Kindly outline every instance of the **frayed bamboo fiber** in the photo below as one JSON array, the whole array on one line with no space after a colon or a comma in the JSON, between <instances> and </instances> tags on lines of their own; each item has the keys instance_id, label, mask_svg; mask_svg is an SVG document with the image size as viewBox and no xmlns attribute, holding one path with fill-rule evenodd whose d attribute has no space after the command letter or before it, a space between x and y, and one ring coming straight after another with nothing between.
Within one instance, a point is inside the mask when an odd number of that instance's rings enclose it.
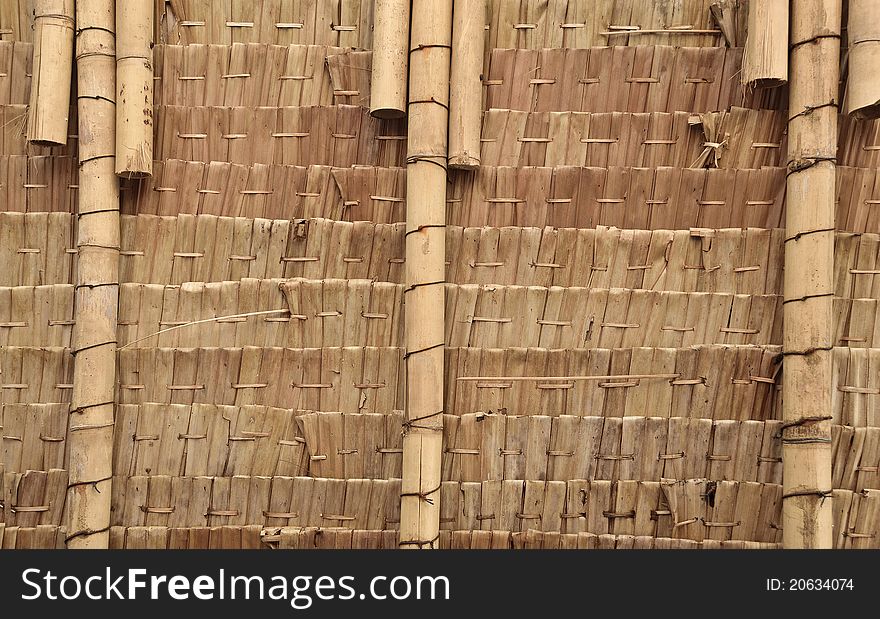
<instances>
[{"instance_id":1,"label":"frayed bamboo fiber","mask_svg":"<svg viewBox=\"0 0 880 619\"><path fill-rule=\"evenodd\" d=\"M453 14L453 29L450 88L449 133L449 164L451 168L474 169L480 165L480 142L482 123L482 71L485 39L484 26L486 19L486 0L455 0Z\"/></svg>"},{"instance_id":2,"label":"frayed bamboo fiber","mask_svg":"<svg viewBox=\"0 0 880 619\"><path fill-rule=\"evenodd\" d=\"M793 4L791 28L792 47L791 56L792 76L789 99L789 134L784 289L784 322L783 419L785 426L783 434L783 541L786 548L830 548L832 544L831 455L830 423L832 406L832 317L835 185L838 121L837 95L838 91L841 12L841 0L803 0Z\"/></svg>"},{"instance_id":3,"label":"frayed bamboo fiber","mask_svg":"<svg viewBox=\"0 0 880 619\"><path fill-rule=\"evenodd\" d=\"M113 0L77 0L77 56L79 129L78 260L73 350L75 355L69 434L68 548L107 548L110 513L116 360L116 342L120 229L118 180L115 171L115 9Z\"/></svg>"},{"instance_id":4,"label":"frayed bamboo fiber","mask_svg":"<svg viewBox=\"0 0 880 619\"><path fill-rule=\"evenodd\" d=\"M858 119L880 118L880 78L876 75L880 69L880 3L875 0L849 0L848 28L849 46L848 74L846 100L846 111Z\"/></svg>"},{"instance_id":5,"label":"frayed bamboo fiber","mask_svg":"<svg viewBox=\"0 0 880 619\"><path fill-rule=\"evenodd\" d=\"M153 4L152 0L127 0L116 4L116 20L118 25L116 59L117 106L116 111L116 174L129 179L152 175L153 144Z\"/></svg>"},{"instance_id":6,"label":"frayed bamboo fiber","mask_svg":"<svg viewBox=\"0 0 880 619\"><path fill-rule=\"evenodd\" d=\"M789 0L751 0L748 10L748 34L746 39L741 78L744 85L762 87L776 87L788 82L788 43L789 21Z\"/></svg>"},{"instance_id":7,"label":"frayed bamboo fiber","mask_svg":"<svg viewBox=\"0 0 880 619\"><path fill-rule=\"evenodd\" d=\"M370 114L377 118L388 119L401 118L406 115L407 89L408 49L410 33L410 0L375 0L374 11L374 46L372 60Z\"/></svg>"},{"instance_id":8,"label":"frayed bamboo fiber","mask_svg":"<svg viewBox=\"0 0 880 619\"><path fill-rule=\"evenodd\" d=\"M68 139L68 121L70 101L74 29L74 0L34 0L34 36L32 81L28 119L27 141L39 145L65 145Z\"/></svg>"},{"instance_id":9,"label":"frayed bamboo fiber","mask_svg":"<svg viewBox=\"0 0 880 619\"><path fill-rule=\"evenodd\" d=\"M444 392L444 309L447 135L452 22L452 0L414 0L412 14L412 39L410 45L410 77L408 127L405 320L406 364L406 418L403 445L403 476L401 496L400 545L404 548L436 548L440 522L440 489Z\"/></svg>"}]
</instances>

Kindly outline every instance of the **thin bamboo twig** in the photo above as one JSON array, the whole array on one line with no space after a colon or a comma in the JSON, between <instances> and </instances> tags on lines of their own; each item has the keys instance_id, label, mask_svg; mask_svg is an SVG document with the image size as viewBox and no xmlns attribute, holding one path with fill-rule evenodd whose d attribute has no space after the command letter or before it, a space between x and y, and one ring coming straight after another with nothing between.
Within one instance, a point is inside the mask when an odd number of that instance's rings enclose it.
<instances>
[{"instance_id":1,"label":"thin bamboo twig","mask_svg":"<svg viewBox=\"0 0 880 619\"><path fill-rule=\"evenodd\" d=\"M32 79L29 104L27 139L29 143L40 145L62 145L67 144L73 55L74 23L74 0L34 0L34 34Z\"/></svg>"},{"instance_id":2,"label":"thin bamboo twig","mask_svg":"<svg viewBox=\"0 0 880 619\"><path fill-rule=\"evenodd\" d=\"M134 345L165 333L196 325L210 323L225 320L283 313L289 313L289 308L284 308L274 310L258 311L221 316L193 321L166 328L147 335L119 347L118 350L120 351Z\"/></svg>"},{"instance_id":3,"label":"thin bamboo twig","mask_svg":"<svg viewBox=\"0 0 880 619\"><path fill-rule=\"evenodd\" d=\"M405 320L406 366L406 429L403 441L403 469L399 544L403 548L436 548L439 536L444 384L446 195L446 178L450 62L452 29L452 0L414 0L412 10L408 123Z\"/></svg>"},{"instance_id":4,"label":"thin bamboo twig","mask_svg":"<svg viewBox=\"0 0 880 619\"><path fill-rule=\"evenodd\" d=\"M69 429L68 440L69 446L68 529L67 548L108 548L109 538L115 389L116 385L116 344L120 231L118 179L115 174L115 0L78 0L76 8L78 30L76 52L77 61L79 136L78 248L73 344L75 358Z\"/></svg>"},{"instance_id":5,"label":"thin bamboo twig","mask_svg":"<svg viewBox=\"0 0 880 619\"><path fill-rule=\"evenodd\" d=\"M801 0L792 4L787 198L784 283L783 388L783 478L783 541L785 548L828 548L832 547L831 454L830 413L832 409L833 265L838 106L841 0Z\"/></svg>"}]
</instances>

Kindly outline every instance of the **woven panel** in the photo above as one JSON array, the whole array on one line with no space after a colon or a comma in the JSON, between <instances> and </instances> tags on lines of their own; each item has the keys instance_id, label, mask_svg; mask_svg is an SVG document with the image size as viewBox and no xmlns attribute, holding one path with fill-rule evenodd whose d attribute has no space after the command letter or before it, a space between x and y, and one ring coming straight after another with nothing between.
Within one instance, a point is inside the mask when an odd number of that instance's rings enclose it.
<instances>
[{"instance_id":1,"label":"woven panel","mask_svg":"<svg viewBox=\"0 0 880 619\"><path fill-rule=\"evenodd\" d=\"M118 379L119 383L118 400L120 404L151 402L160 403L206 403L236 405L256 404L290 409L379 412L403 409L403 381L398 379L402 363L402 350L363 347L351 348L293 349L248 347L244 348L204 348L200 349L128 348L119 351Z\"/></svg>"},{"instance_id":2,"label":"woven panel","mask_svg":"<svg viewBox=\"0 0 880 619\"><path fill-rule=\"evenodd\" d=\"M294 526L337 526L354 529L374 528L383 529L396 528L399 518L400 480L339 480L304 477L203 477L133 476L125 478L114 478L111 524L125 526L198 527L232 525Z\"/></svg>"},{"instance_id":3,"label":"woven panel","mask_svg":"<svg viewBox=\"0 0 880 619\"><path fill-rule=\"evenodd\" d=\"M738 74L742 66L742 50L722 47L620 46L583 49L493 50L486 80L486 110L495 108L536 112L610 112L617 111L640 112L710 112L738 106L777 109L786 93L784 89L766 89L748 90L741 88Z\"/></svg>"},{"instance_id":4,"label":"woven panel","mask_svg":"<svg viewBox=\"0 0 880 619\"><path fill-rule=\"evenodd\" d=\"M0 213L0 264L5 265L0 271L0 286L73 283L75 261L73 218L67 213L8 213Z\"/></svg>"},{"instance_id":5,"label":"woven panel","mask_svg":"<svg viewBox=\"0 0 880 619\"><path fill-rule=\"evenodd\" d=\"M308 452L293 411L262 406L217 406L209 404L145 404L138 406L121 404L117 410L114 452L114 474L119 476L156 475L216 476L252 475L267 476L282 475L293 476L309 474Z\"/></svg>"},{"instance_id":6,"label":"woven panel","mask_svg":"<svg viewBox=\"0 0 880 619\"><path fill-rule=\"evenodd\" d=\"M833 508L835 517L834 540L835 548L855 549L880 548L880 538L877 533L880 529L880 490L874 489L856 493L846 490L835 490L833 496Z\"/></svg>"},{"instance_id":7,"label":"woven panel","mask_svg":"<svg viewBox=\"0 0 880 619\"><path fill-rule=\"evenodd\" d=\"M31 41L33 36L32 24L33 20L32 16L33 6L32 0L4 0L0 5L0 41Z\"/></svg>"},{"instance_id":8,"label":"woven panel","mask_svg":"<svg viewBox=\"0 0 880 619\"><path fill-rule=\"evenodd\" d=\"M8 526L33 527L40 525L59 525L63 523L64 510L68 481L67 470L53 469L46 471L38 471L30 470L23 473L7 471L0 476L0 501L2 509L0 520Z\"/></svg>"},{"instance_id":9,"label":"woven panel","mask_svg":"<svg viewBox=\"0 0 880 619\"><path fill-rule=\"evenodd\" d=\"M588 113L580 112L518 112L506 110L489 110L483 119L481 163L488 166L638 166L643 167L672 166L682 168L697 167L752 168L785 165L785 117L775 112L734 108L728 112L694 115L687 112L634 114L626 112Z\"/></svg>"},{"instance_id":10,"label":"woven panel","mask_svg":"<svg viewBox=\"0 0 880 619\"><path fill-rule=\"evenodd\" d=\"M4 36L0 33L0 104L28 104L29 100L33 50L32 44L19 42L5 41Z\"/></svg>"},{"instance_id":11,"label":"woven panel","mask_svg":"<svg viewBox=\"0 0 880 619\"><path fill-rule=\"evenodd\" d=\"M209 163L168 159L162 164L155 164L153 177L122 185L122 213L173 216L180 214L206 214L235 217L291 219L296 218L323 217L342 219L339 194L331 178L331 169L326 166L310 165L306 167L290 165L245 165L214 161Z\"/></svg>"},{"instance_id":12,"label":"woven panel","mask_svg":"<svg viewBox=\"0 0 880 619\"><path fill-rule=\"evenodd\" d=\"M0 453L0 466L4 466L7 472L44 471L67 468L66 449L68 418L68 404L26 404L5 404L0 407L0 435L3 441Z\"/></svg>"},{"instance_id":13,"label":"woven panel","mask_svg":"<svg viewBox=\"0 0 880 619\"><path fill-rule=\"evenodd\" d=\"M28 145L26 139L27 117L27 103L19 104L0 104L0 155L60 155L75 156L77 152L77 127L76 106L71 106L69 113L68 143L64 146L49 147Z\"/></svg>"},{"instance_id":14,"label":"woven panel","mask_svg":"<svg viewBox=\"0 0 880 619\"><path fill-rule=\"evenodd\" d=\"M175 528L153 526L149 527L123 527L115 526L110 528L109 545L110 549L253 549L270 548L261 542L262 527L258 525L249 526L227 526Z\"/></svg>"},{"instance_id":15,"label":"woven panel","mask_svg":"<svg viewBox=\"0 0 880 619\"><path fill-rule=\"evenodd\" d=\"M349 98L335 95L335 90L346 90L343 85L332 83L333 72L327 71L326 60L329 55L338 54L343 48L299 45L286 46L251 44L235 44L231 46L209 45L179 46L175 45L157 46L154 51L156 61L155 104L197 106L310 106L352 102Z\"/></svg>"},{"instance_id":16,"label":"woven panel","mask_svg":"<svg viewBox=\"0 0 880 619\"><path fill-rule=\"evenodd\" d=\"M38 348L5 346L0 346L0 404L31 403L61 403L69 401L72 387L73 358L68 349L42 347Z\"/></svg>"},{"instance_id":17,"label":"woven panel","mask_svg":"<svg viewBox=\"0 0 880 619\"><path fill-rule=\"evenodd\" d=\"M180 159L196 161L225 161L245 164L258 163L330 165L344 167L355 165L401 166L404 162L406 145L404 120L374 120L365 108L350 106L320 107L246 108L161 106L155 112L156 124L155 156L159 159Z\"/></svg>"},{"instance_id":18,"label":"woven panel","mask_svg":"<svg viewBox=\"0 0 880 619\"><path fill-rule=\"evenodd\" d=\"M324 0L317 2L313 0L294 2L287 0L250 0L243 2L228 0L209 2L202 0L172 0L165 2L157 0L156 40L165 43L185 44L202 43L232 44L238 42L257 42L283 45L310 44L369 48L372 40L372 0Z\"/></svg>"},{"instance_id":19,"label":"woven panel","mask_svg":"<svg viewBox=\"0 0 880 619\"><path fill-rule=\"evenodd\" d=\"M0 523L0 549L65 549L66 528L54 525L39 525L35 527L24 527L10 526Z\"/></svg>"}]
</instances>

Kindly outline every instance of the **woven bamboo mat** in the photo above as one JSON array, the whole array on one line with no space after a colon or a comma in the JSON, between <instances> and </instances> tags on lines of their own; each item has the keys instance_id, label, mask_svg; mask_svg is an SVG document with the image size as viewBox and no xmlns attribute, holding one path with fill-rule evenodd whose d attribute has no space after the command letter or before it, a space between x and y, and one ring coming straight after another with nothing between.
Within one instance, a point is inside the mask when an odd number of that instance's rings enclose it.
<instances>
[{"instance_id":1,"label":"woven bamboo mat","mask_svg":"<svg viewBox=\"0 0 880 619\"><path fill-rule=\"evenodd\" d=\"M456 283L647 289L689 292L724 292L744 294L781 294L782 230L755 229L625 230L614 228L572 229L506 227L500 228L467 228L447 227L447 280ZM403 274L403 225L321 220L271 220L201 216L158 217L143 215L122 217L121 281L140 283L181 284L187 281L220 282L247 278L368 279L401 283ZM0 213L0 261L12 267L0 272L0 286L70 283L75 257L71 216L60 213ZM841 233L836 237L836 297L862 299L880 299L880 235Z\"/></svg>"},{"instance_id":2,"label":"woven bamboo mat","mask_svg":"<svg viewBox=\"0 0 880 619\"><path fill-rule=\"evenodd\" d=\"M32 0L4 0L0 5L0 41L23 41L30 42L33 36L32 23Z\"/></svg>"},{"instance_id":3,"label":"woven bamboo mat","mask_svg":"<svg viewBox=\"0 0 880 619\"><path fill-rule=\"evenodd\" d=\"M288 107L272 108L159 106L155 113L156 122L155 155L156 159L179 159L197 161L225 161L244 164L259 163L329 165L344 167L355 165L400 166L404 164L406 144L404 120L379 120L370 116L367 109L353 106L317 107Z\"/></svg>"},{"instance_id":4,"label":"woven bamboo mat","mask_svg":"<svg viewBox=\"0 0 880 619\"><path fill-rule=\"evenodd\" d=\"M229 0L207 3L200 0L156 0L156 42L185 44L204 43L230 44L238 42L257 42L283 45L310 44L369 48L372 40L372 0L331 0L292 2L285 0Z\"/></svg>"},{"instance_id":5,"label":"woven bamboo mat","mask_svg":"<svg viewBox=\"0 0 880 619\"><path fill-rule=\"evenodd\" d=\"M262 527L258 525L248 526L228 526L173 528L165 527L111 527L110 531L109 548L114 549L264 549L270 547L261 542Z\"/></svg>"},{"instance_id":6,"label":"woven bamboo mat","mask_svg":"<svg viewBox=\"0 0 880 619\"><path fill-rule=\"evenodd\" d=\"M0 404L29 403L61 403L69 401L72 387L73 358L68 349L61 348L0 346Z\"/></svg>"},{"instance_id":7,"label":"woven bamboo mat","mask_svg":"<svg viewBox=\"0 0 880 619\"><path fill-rule=\"evenodd\" d=\"M31 528L41 525L62 525L68 480L68 471L61 469L52 469L47 471L6 472L0 475L0 503L2 503L2 512L0 520L8 526L15 526Z\"/></svg>"},{"instance_id":8,"label":"woven bamboo mat","mask_svg":"<svg viewBox=\"0 0 880 619\"><path fill-rule=\"evenodd\" d=\"M4 35L0 34L0 104L28 104L30 86L33 50L32 44L18 41L4 41Z\"/></svg>"},{"instance_id":9,"label":"woven bamboo mat","mask_svg":"<svg viewBox=\"0 0 880 619\"><path fill-rule=\"evenodd\" d=\"M0 549L65 549L66 528L54 525L39 525L35 527L24 527L10 526L0 523Z\"/></svg>"},{"instance_id":10,"label":"woven bamboo mat","mask_svg":"<svg viewBox=\"0 0 880 619\"><path fill-rule=\"evenodd\" d=\"M3 404L0 408L0 435L2 439L0 450L0 463L8 472L37 471L44 471L67 468L66 454L68 415L68 404L29 404Z\"/></svg>"},{"instance_id":11,"label":"woven bamboo mat","mask_svg":"<svg viewBox=\"0 0 880 619\"><path fill-rule=\"evenodd\" d=\"M340 54L344 49L319 45L265 45L253 44L215 45L161 45L154 48L156 85L154 102L158 105L211 106L308 106L353 103L349 96L344 96L336 92L349 90L348 85L333 79L342 75L328 70L327 58Z\"/></svg>"},{"instance_id":12,"label":"woven bamboo mat","mask_svg":"<svg viewBox=\"0 0 880 619\"><path fill-rule=\"evenodd\" d=\"M640 45L575 49L496 49L491 52L488 74L484 81L486 89L485 109L503 109L543 112L577 111L582 112L710 112L736 107L780 109L787 93L785 89L745 90L740 85L739 73L742 65L742 48L649 46Z\"/></svg>"}]
</instances>

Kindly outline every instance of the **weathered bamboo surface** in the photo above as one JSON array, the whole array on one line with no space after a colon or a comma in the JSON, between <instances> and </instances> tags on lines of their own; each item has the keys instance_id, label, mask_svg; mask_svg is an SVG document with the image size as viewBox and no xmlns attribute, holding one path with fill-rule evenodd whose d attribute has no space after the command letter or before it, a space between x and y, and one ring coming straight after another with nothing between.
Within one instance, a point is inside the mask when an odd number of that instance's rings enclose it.
<instances>
[{"instance_id":1,"label":"weathered bamboo surface","mask_svg":"<svg viewBox=\"0 0 880 619\"><path fill-rule=\"evenodd\" d=\"M68 472L62 469L52 469L47 471L6 472L0 475L0 494L2 506L0 521L8 526L35 527L42 525L53 525L58 526L64 524L65 506L65 496L67 492Z\"/></svg>"},{"instance_id":2,"label":"weathered bamboo surface","mask_svg":"<svg viewBox=\"0 0 880 619\"><path fill-rule=\"evenodd\" d=\"M68 349L57 347L24 347L2 346L0 350L0 404L25 403L62 403L70 401L73 376L73 357Z\"/></svg>"},{"instance_id":3,"label":"weathered bamboo surface","mask_svg":"<svg viewBox=\"0 0 880 619\"><path fill-rule=\"evenodd\" d=\"M35 527L27 527L7 526L0 522L0 549L65 549L66 528L53 525L39 525Z\"/></svg>"},{"instance_id":4,"label":"weathered bamboo surface","mask_svg":"<svg viewBox=\"0 0 880 619\"><path fill-rule=\"evenodd\" d=\"M71 81L74 52L75 10L73 0L34 0L34 38L32 62L27 137L29 143L47 146L65 145L68 140L68 115L71 99Z\"/></svg>"}]
</instances>

